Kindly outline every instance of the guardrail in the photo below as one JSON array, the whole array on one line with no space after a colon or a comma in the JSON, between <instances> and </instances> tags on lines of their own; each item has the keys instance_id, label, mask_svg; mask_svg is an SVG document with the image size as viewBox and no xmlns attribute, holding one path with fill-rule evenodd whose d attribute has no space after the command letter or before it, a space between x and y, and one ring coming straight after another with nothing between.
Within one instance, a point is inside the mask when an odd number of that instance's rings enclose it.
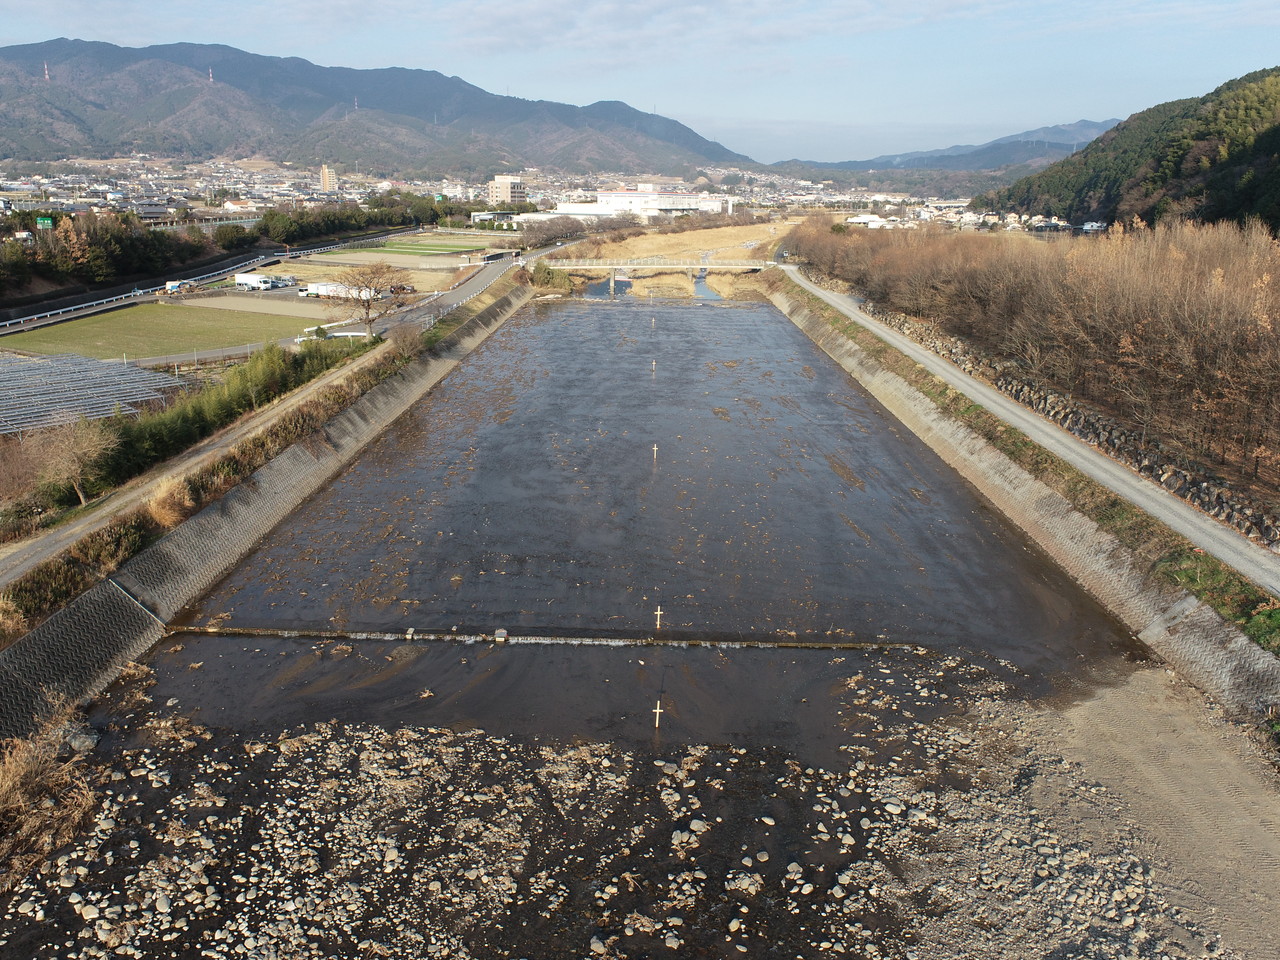
<instances>
[{"instance_id":1,"label":"guardrail","mask_svg":"<svg viewBox=\"0 0 1280 960\"><path fill-rule=\"evenodd\" d=\"M775 261L745 260L694 260L687 258L674 258L654 257L623 259L567 258L546 257L546 263L555 268L578 269L601 268L633 268L637 269L652 268L689 269L743 269L754 270L776 265Z\"/></svg>"},{"instance_id":2,"label":"guardrail","mask_svg":"<svg viewBox=\"0 0 1280 960\"><path fill-rule=\"evenodd\" d=\"M118 295L72 306L0 322L0 330L16 326L20 327L34 322L62 317L81 311L92 310L164 291L164 284L136 289L128 294ZM197 283L229 275L263 261L283 259L279 254L263 255L244 261L229 269L225 268L194 277L183 278L184 282ZM290 251L286 256L290 258L369 244L367 237L357 240L343 242L297 251Z\"/></svg>"},{"instance_id":3,"label":"guardrail","mask_svg":"<svg viewBox=\"0 0 1280 960\"><path fill-rule=\"evenodd\" d=\"M164 284L142 288L137 288L132 292L60 309L0 322L0 329L29 324L36 321L43 320L135 299L140 296L146 296L165 289ZM199 276L185 279L185 282L198 282L218 277L250 265L278 257L263 255L241 263L230 271L223 269Z\"/></svg>"}]
</instances>

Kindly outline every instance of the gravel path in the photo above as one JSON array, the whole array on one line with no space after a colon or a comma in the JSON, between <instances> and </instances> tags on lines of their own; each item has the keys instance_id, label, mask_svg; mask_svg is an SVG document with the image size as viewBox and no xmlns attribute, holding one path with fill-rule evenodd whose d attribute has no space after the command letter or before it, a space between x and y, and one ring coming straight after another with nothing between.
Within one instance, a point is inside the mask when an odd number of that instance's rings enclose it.
<instances>
[{"instance_id":1,"label":"gravel path","mask_svg":"<svg viewBox=\"0 0 1280 960\"><path fill-rule=\"evenodd\" d=\"M863 313L854 298L827 290L807 280L796 266L783 267L796 283L860 324L929 371L1094 480L1161 521L1273 595L1280 595L1280 556L1258 546L1096 450L992 388L968 376L947 361Z\"/></svg>"}]
</instances>

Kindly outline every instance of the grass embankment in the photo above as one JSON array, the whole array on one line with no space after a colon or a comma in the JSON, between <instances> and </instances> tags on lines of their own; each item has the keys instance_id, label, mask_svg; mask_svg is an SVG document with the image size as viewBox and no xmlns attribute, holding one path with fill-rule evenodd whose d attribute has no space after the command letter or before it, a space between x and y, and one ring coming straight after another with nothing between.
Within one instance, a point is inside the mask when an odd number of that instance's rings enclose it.
<instances>
[{"instance_id":1,"label":"grass embankment","mask_svg":"<svg viewBox=\"0 0 1280 960\"><path fill-rule=\"evenodd\" d=\"M423 333L422 338L423 349L429 350L435 347L439 342L485 310L520 286L524 285L524 279L521 274L508 272L492 284L486 290L469 301L459 306L436 322L431 328Z\"/></svg>"},{"instance_id":2,"label":"grass embankment","mask_svg":"<svg viewBox=\"0 0 1280 960\"><path fill-rule=\"evenodd\" d=\"M325 388L268 427L240 443L200 470L168 481L144 507L123 516L82 539L63 554L46 561L12 583L0 600L0 648L4 647L102 579L196 511L220 497L290 445L314 433L368 392L518 286L518 282L508 274L469 302L457 308L416 339L397 336L379 350L376 358ZM243 401L242 390L220 383L190 397L188 405L177 405L124 426L140 434L121 446L124 452L155 452L164 441L176 446L166 456L177 455L201 437L194 435L207 407L211 411ZM348 342L318 341L313 350L360 349Z\"/></svg>"},{"instance_id":3,"label":"grass embankment","mask_svg":"<svg viewBox=\"0 0 1280 960\"><path fill-rule=\"evenodd\" d=\"M1058 458L878 338L872 332L785 278L781 273L771 272L767 279L773 289L785 289L786 293L847 337L884 368L900 376L953 419L968 426L1021 467L1061 495L1120 542L1159 579L1188 591L1228 620L1239 625L1250 638L1269 651L1280 654L1280 600L1265 593L1240 574L1144 512Z\"/></svg>"}]
</instances>

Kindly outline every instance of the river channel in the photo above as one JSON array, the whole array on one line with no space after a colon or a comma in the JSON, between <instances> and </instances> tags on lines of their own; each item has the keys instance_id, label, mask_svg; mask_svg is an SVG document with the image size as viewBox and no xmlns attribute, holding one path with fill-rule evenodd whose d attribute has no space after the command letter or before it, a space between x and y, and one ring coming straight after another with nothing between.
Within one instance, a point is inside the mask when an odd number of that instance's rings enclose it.
<instances>
[{"instance_id":1,"label":"river channel","mask_svg":"<svg viewBox=\"0 0 1280 960\"><path fill-rule=\"evenodd\" d=\"M534 303L505 324L322 492L305 503L181 620L182 627L106 693L90 714L110 769L94 835L21 891L22 907L0 925L0 941L36 957L103 957L96 944L132 946L134 956L293 958L376 956L473 958L832 957L894 958L1187 956L1178 944L1201 944L1122 832L1076 841L1094 814L1049 812L1095 801L1102 788L1060 758L1030 750L1044 698L1074 699L1129 674L1142 651L1126 632L772 307L761 303L600 297Z\"/></svg>"},{"instance_id":2,"label":"river channel","mask_svg":"<svg viewBox=\"0 0 1280 960\"><path fill-rule=\"evenodd\" d=\"M624 299L537 304L508 323L323 492L305 504L191 612L190 622L236 627L491 634L500 627L515 635L905 644L1007 661L1036 678L1067 671L1123 642L1114 624L951 471L769 305L719 301L652 301Z\"/></svg>"}]
</instances>

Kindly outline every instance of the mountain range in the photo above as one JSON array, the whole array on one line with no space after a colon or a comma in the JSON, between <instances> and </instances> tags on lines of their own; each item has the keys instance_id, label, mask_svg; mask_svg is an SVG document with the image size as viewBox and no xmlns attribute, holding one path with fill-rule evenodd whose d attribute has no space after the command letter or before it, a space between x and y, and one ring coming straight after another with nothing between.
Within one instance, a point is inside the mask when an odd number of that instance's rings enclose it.
<instances>
[{"instance_id":1,"label":"mountain range","mask_svg":"<svg viewBox=\"0 0 1280 960\"><path fill-rule=\"evenodd\" d=\"M1085 147L1081 152L975 201L976 206L1058 216L1072 222L1128 220L1136 216L1149 223L1184 216L1209 221L1258 218L1280 233L1280 68L1271 68L1230 81L1201 97L1166 102L1133 115Z\"/></svg>"},{"instance_id":2,"label":"mountain range","mask_svg":"<svg viewBox=\"0 0 1280 960\"><path fill-rule=\"evenodd\" d=\"M463 80L427 70L396 68L366 70L318 66L302 59L259 56L226 46L184 43L128 48L100 42L61 39L0 49L0 155L32 160L117 156L137 152L185 158L261 155L312 165L326 161L404 172L432 170L476 177L533 166L583 173L600 170L645 170L662 174L709 163L750 163L749 159L701 136L679 122L611 100L580 106L491 94Z\"/></svg>"},{"instance_id":3,"label":"mountain range","mask_svg":"<svg viewBox=\"0 0 1280 960\"><path fill-rule=\"evenodd\" d=\"M1023 164L1042 166L1070 155L1120 122L1117 118L1099 122L1083 120L1074 123L1045 127L1006 136L978 145L956 145L946 148L880 156L867 160L829 162L794 160L775 165L801 165L820 170L866 171L919 170L985 171L1001 169Z\"/></svg>"}]
</instances>

